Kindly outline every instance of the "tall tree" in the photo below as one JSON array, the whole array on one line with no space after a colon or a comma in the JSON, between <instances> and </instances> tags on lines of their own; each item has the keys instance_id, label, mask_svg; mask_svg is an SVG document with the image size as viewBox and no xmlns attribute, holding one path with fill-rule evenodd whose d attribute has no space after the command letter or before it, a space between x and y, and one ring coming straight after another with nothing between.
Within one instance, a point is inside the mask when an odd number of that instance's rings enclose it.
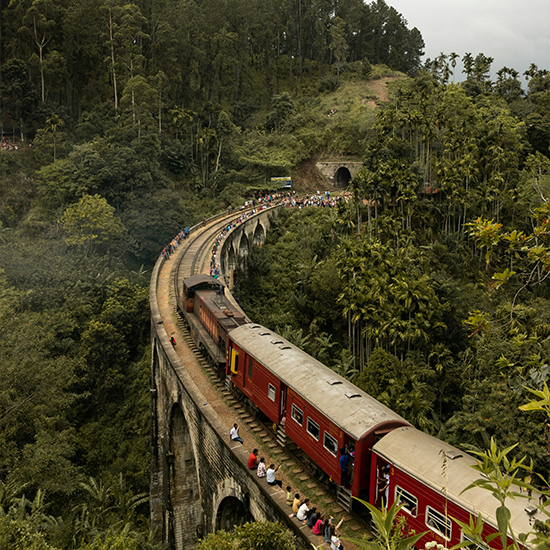
<instances>
[{"instance_id":1,"label":"tall tree","mask_svg":"<svg viewBox=\"0 0 550 550\"><path fill-rule=\"evenodd\" d=\"M46 47L52 39L54 30L56 23L54 17L59 16L59 4L53 0L33 0L27 9L23 19L23 26L19 31L29 35L38 51L38 62L40 74L41 90L41 100L43 104L45 100L44 56Z\"/></svg>"}]
</instances>

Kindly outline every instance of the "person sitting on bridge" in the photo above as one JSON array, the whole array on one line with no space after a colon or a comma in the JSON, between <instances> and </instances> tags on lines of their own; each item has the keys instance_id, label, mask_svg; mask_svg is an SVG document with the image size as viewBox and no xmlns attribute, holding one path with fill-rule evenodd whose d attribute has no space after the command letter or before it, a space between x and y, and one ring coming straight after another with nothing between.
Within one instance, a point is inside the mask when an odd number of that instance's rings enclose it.
<instances>
[{"instance_id":1,"label":"person sitting on bridge","mask_svg":"<svg viewBox=\"0 0 550 550\"><path fill-rule=\"evenodd\" d=\"M248 468L252 470L254 470L258 468L258 458L257 460L258 449L254 449L250 455L248 459Z\"/></svg>"},{"instance_id":2,"label":"person sitting on bridge","mask_svg":"<svg viewBox=\"0 0 550 550\"><path fill-rule=\"evenodd\" d=\"M331 547L330 545L331 550L345 550L339 538L338 530L343 522L344 518L343 517L337 526L331 525L330 532L330 539Z\"/></svg>"},{"instance_id":3,"label":"person sitting on bridge","mask_svg":"<svg viewBox=\"0 0 550 550\"><path fill-rule=\"evenodd\" d=\"M292 509L294 514L297 514L299 510L301 504L300 500L300 496L299 493L296 493L294 497L294 499L292 503Z\"/></svg>"},{"instance_id":4,"label":"person sitting on bridge","mask_svg":"<svg viewBox=\"0 0 550 550\"><path fill-rule=\"evenodd\" d=\"M242 444L244 443L242 439L239 435L238 432L239 428L237 423L234 423L233 427L230 431L230 437L231 441L237 441L241 443Z\"/></svg>"},{"instance_id":5,"label":"person sitting on bridge","mask_svg":"<svg viewBox=\"0 0 550 550\"><path fill-rule=\"evenodd\" d=\"M317 519L316 514L317 516L316 511L317 511L316 507L314 507L308 511L306 515L306 525L311 528L313 528Z\"/></svg>"},{"instance_id":6,"label":"person sitting on bridge","mask_svg":"<svg viewBox=\"0 0 550 550\"><path fill-rule=\"evenodd\" d=\"M306 521L307 513L309 510L308 504L310 500L306 498L300 507L296 516L298 520L304 522Z\"/></svg>"},{"instance_id":7,"label":"person sitting on bridge","mask_svg":"<svg viewBox=\"0 0 550 550\"><path fill-rule=\"evenodd\" d=\"M291 492L291 486L287 486L286 489L286 493L287 505L292 507L293 501L292 493Z\"/></svg>"},{"instance_id":8,"label":"person sitting on bridge","mask_svg":"<svg viewBox=\"0 0 550 550\"><path fill-rule=\"evenodd\" d=\"M324 515L319 512L317 512L315 516L315 521L314 525L312 529L312 533L319 536L323 534L324 516Z\"/></svg>"},{"instance_id":9,"label":"person sitting on bridge","mask_svg":"<svg viewBox=\"0 0 550 550\"><path fill-rule=\"evenodd\" d=\"M281 480L277 480L275 476L275 472L280 468L280 464L276 467L275 468L275 464L270 464L270 465L266 472L267 482L268 484L272 486L277 485L281 488L282 488L282 482Z\"/></svg>"},{"instance_id":10,"label":"person sitting on bridge","mask_svg":"<svg viewBox=\"0 0 550 550\"><path fill-rule=\"evenodd\" d=\"M261 478L266 476L266 471L265 460L262 456L259 461L257 471L257 476Z\"/></svg>"}]
</instances>

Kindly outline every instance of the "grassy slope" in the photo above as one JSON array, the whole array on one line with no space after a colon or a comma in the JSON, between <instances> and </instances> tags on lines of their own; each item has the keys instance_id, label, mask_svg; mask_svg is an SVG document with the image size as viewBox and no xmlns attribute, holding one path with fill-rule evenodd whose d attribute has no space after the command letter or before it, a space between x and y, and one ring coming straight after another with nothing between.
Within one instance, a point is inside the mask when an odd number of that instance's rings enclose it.
<instances>
[{"instance_id":1,"label":"grassy slope","mask_svg":"<svg viewBox=\"0 0 550 550\"><path fill-rule=\"evenodd\" d=\"M377 105L388 100L388 82L407 77L403 75L391 73L369 81L359 80L343 80L336 91L323 94L317 97L314 105L308 103L309 119L307 126L326 135L325 147L310 158L302 162L292 174L296 190L300 192L308 192L319 190L333 189L332 184L315 168L315 163L322 161L336 161L341 160L362 162L362 140L372 125L376 115ZM346 140L347 135L351 140Z\"/></svg>"}]
</instances>

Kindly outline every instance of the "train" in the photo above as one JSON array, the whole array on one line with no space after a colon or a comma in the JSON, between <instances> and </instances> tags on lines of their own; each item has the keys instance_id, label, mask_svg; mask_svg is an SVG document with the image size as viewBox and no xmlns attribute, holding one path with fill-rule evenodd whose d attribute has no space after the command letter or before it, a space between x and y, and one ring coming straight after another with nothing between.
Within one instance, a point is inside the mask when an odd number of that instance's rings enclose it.
<instances>
[{"instance_id":1,"label":"train","mask_svg":"<svg viewBox=\"0 0 550 550\"><path fill-rule=\"evenodd\" d=\"M297 445L336 487L338 494L349 495L354 508L361 512L362 500L380 508L397 502L402 505L398 514L406 519L407 528L417 533L426 532L416 545L422 549L430 540L449 547L466 540L478 550L490 548L470 540L457 521L469 524L469 518L481 515L485 521L483 539L499 531L495 511L499 504L490 491L478 488L462 491L482 475L473 468L477 460L460 450L416 429L393 411L276 333L249 320L236 304L226 297L224 283L205 275L196 275L185 280L178 308L187 321L194 341L208 354L221 379L276 426L278 431ZM506 501L512 517L511 524L515 533L528 533L536 519L544 521L545 517L532 502L536 495L529 500L519 499ZM347 448L354 450L349 474L344 475L340 467L340 458ZM502 550L501 537L494 537L489 545L496 550Z\"/></svg>"}]
</instances>

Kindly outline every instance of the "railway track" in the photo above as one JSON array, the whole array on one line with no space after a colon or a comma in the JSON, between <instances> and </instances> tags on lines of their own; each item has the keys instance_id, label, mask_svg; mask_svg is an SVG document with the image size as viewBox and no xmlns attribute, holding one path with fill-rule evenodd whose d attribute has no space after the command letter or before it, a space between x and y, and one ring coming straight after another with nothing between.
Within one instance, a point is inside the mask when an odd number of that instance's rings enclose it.
<instances>
[{"instance_id":1,"label":"railway track","mask_svg":"<svg viewBox=\"0 0 550 550\"><path fill-rule=\"evenodd\" d=\"M191 232L189 238L184 243L185 248L183 253L177 261L176 270L176 282L180 283L186 278L203 271L205 263L209 258L211 247L222 230L227 227L230 223L236 221L239 216L235 213L229 213L215 219L205 225L195 226ZM201 232L201 227L205 227Z\"/></svg>"},{"instance_id":2,"label":"railway track","mask_svg":"<svg viewBox=\"0 0 550 550\"><path fill-rule=\"evenodd\" d=\"M334 514L347 513L348 506L340 507L336 500L336 491L331 480L326 477L291 440L281 441L281 434L272 428L269 420L263 421L256 408L244 400L240 401L218 376L207 355L193 341L187 322L183 316L177 315L176 324L186 344L196 357L198 362L209 378L212 384L216 387L252 433L260 439L268 454L284 465L286 471L299 479L307 488L318 496L323 494L325 505L330 506ZM183 242L184 250L179 256L173 269L171 293L179 293L183 287L183 280L195 274L209 272L212 248L220 233L229 225L233 225L244 212L223 214L211 221L193 228L188 239ZM349 514L359 523L356 528L365 527L364 521L354 514Z\"/></svg>"}]
</instances>

